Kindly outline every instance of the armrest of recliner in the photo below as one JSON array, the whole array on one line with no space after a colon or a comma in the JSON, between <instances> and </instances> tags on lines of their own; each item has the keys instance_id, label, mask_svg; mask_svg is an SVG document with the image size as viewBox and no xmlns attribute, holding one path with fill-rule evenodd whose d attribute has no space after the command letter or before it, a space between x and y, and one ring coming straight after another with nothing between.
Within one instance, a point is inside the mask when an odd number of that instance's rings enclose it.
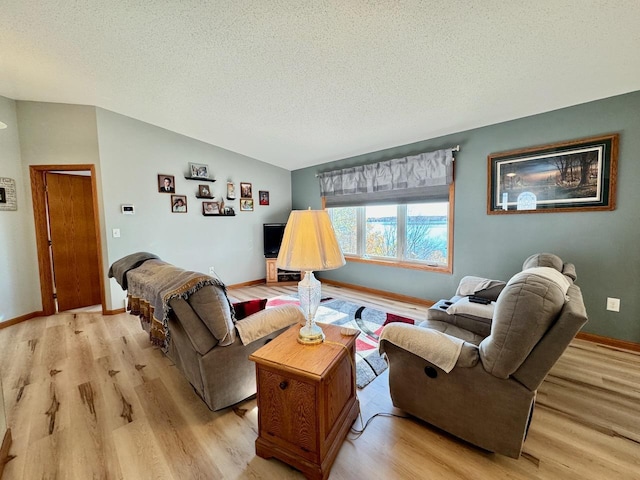
<instances>
[{"instance_id":1,"label":"armrest of recliner","mask_svg":"<svg viewBox=\"0 0 640 480\"><path fill-rule=\"evenodd\" d=\"M472 276L465 276L460 281L455 295L460 297L472 295L479 296L491 301L496 301L499 295L506 285L505 281Z\"/></svg>"},{"instance_id":2,"label":"armrest of recliner","mask_svg":"<svg viewBox=\"0 0 640 480\"><path fill-rule=\"evenodd\" d=\"M284 305L262 310L236 322L236 328L243 344L247 345L276 331L299 322L304 322L304 317L300 308L296 305Z\"/></svg>"},{"instance_id":3,"label":"armrest of recliner","mask_svg":"<svg viewBox=\"0 0 640 480\"><path fill-rule=\"evenodd\" d=\"M490 332L493 313L488 314L483 310L487 310L487 306L483 305L477 305L479 311L475 315L473 310L469 310L465 313L460 309L455 309L455 306L466 302L466 305L469 305L467 297L455 296L448 300L441 300L428 309L426 317L428 321L435 321L442 322L457 326L483 337L489 336Z\"/></svg>"},{"instance_id":4,"label":"armrest of recliner","mask_svg":"<svg viewBox=\"0 0 640 480\"><path fill-rule=\"evenodd\" d=\"M477 346L448 334L431 329L403 323L391 323L384 328L380 337L379 349L380 353L384 353L384 341L389 342L403 349L432 363L448 373L455 367L467 368L475 366L479 359L479 355Z\"/></svg>"}]
</instances>

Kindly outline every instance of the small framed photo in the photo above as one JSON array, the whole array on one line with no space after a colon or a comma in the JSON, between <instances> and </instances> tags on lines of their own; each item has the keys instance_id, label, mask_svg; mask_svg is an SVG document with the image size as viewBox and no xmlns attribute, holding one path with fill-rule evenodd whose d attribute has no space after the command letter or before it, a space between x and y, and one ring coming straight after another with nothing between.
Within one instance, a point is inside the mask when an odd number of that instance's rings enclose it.
<instances>
[{"instance_id":1,"label":"small framed photo","mask_svg":"<svg viewBox=\"0 0 640 480\"><path fill-rule=\"evenodd\" d=\"M187 200L186 196L182 195L171 195L171 211L174 213L187 213Z\"/></svg>"},{"instance_id":2,"label":"small framed photo","mask_svg":"<svg viewBox=\"0 0 640 480\"><path fill-rule=\"evenodd\" d=\"M175 193L175 177L172 175L162 174L158 174L158 180L157 178L158 188L158 192L163 193Z\"/></svg>"},{"instance_id":3,"label":"small framed photo","mask_svg":"<svg viewBox=\"0 0 640 480\"><path fill-rule=\"evenodd\" d=\"M202 203L203 207L203 215L207 216L208 215L220 215L219 205L218 202L204 202Z\"/></svg>"},{"instance_id":4,"label":"small framed photo","mask_svg":"<svg viewBox=\"0 0 640 480\"><path fill-rule=\"evenodd\" d=\"M252 198L252 185L251 183L241 182L240 185L241 194L241 198Z\"/></svg>"},{"instance_id":5,"label":"small framed photo","mask_svg":"<svg viewBox=\"0 0 640 480\"><path fill-rule=\"evenodd\" d=\"M234 200L236 197L235 190L235 186L233 182L227 182L227 191L226 198L229 200Z\"/></svg>"},{"instance_id":6,"label":"small framed photo","mask_svg":"<svg viewBox=\"0 0 640 480\"><path fill-rule=\"evenodd\" d=\"M259 204L262 205L269 205L269 191L259 191Z\"/></svg>"},{"instance_id":7,"label":"small framed photo","mask_svg":"<svg viewBox=\"0 0 640 480\"><path fill-rule=\"evenodd\" d=\"M5 188L0 188L0 203L7 203L6 195L6 191Z\"/></svg>"},{"instance_id":8,"label":"small framed photo","mask_svg":"<svg viewBox=\"0 0 640 480\"><path fill-rule=\"evenodd\" d=\"M253 199L241 199L240 202L240 211L253 211L254 209L254 203Z\"/></svg>"},{"instance_id":9,"label":"small framed photo","mask_svg":"<svg viewBox=\"0 0 640 480\"><path fill-rule=\"evenodd\" d=\"M213 194L212 196L211 191L209 185L201 185L203 184L199 185L198 193L198 197L209 198L213 198Z\"/></svg>"},{"instance_id":10,"label":"small framed photo","mask_svg":"<svg viewBox=\"0 0 640 480\"><path fill-rule=\"evenodd\" d=\"M209 179L209 174L208 165L203 164L191 163L190 161L189 165L190 177L193 178L198 178Z\"/></svg>"}]
</instances>

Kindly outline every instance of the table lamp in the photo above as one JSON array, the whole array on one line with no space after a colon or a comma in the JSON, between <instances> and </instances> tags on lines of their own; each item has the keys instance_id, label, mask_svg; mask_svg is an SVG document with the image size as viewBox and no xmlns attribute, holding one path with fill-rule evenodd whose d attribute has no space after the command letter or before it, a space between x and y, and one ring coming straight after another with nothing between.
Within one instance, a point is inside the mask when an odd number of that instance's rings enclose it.
<instances>
[{"instance_id":1,"label":"table lamp","mask_svg":"<svg viewBox=\"0 0 640 480\"><path fill-rule=\"evenodd\" d=\"M277 268L305 272L304 278L298 283L298 290L301 308L306 320L305 325L300 329L298 342L311 345L320 343L325 339L321 328L315 324L314 317L321 299L321 283L313 276L313 271L329 270L337 268L345 264L345 260L337 241L328 213L323 210L310 210L292 210L286 225L276 263Z\"/></svg>"}]
</instances>

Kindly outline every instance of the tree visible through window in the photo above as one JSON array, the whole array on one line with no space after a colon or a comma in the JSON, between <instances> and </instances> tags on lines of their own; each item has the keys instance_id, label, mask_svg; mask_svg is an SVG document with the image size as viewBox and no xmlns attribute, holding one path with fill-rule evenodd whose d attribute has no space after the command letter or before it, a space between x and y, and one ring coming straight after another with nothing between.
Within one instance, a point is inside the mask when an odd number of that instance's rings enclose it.
<instances>
[{"instance_id":1,"label":"tree visible through window","mask_svg":"<svg viewBox=\"0 0 640 480\"><path fill-rule=\"evenodd\" d=\"M428 203L389 205L374 205L355 207L328 208L343 254L368 259L394 260L400 262L422 263L427 265L446 266L448 261L449 203L445 201Z\"/></svg>"}]
</instances>

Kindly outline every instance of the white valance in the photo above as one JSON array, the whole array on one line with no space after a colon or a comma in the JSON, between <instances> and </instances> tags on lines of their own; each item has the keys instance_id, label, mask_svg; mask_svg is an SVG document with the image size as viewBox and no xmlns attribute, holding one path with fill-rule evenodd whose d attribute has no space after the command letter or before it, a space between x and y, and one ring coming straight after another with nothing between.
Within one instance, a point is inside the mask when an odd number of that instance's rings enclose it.
<instances>
[{"instance_id":1,"label":"white valance","mask_svg":"<svg viewBox=\"0 0 640 480\"><path fill-rule=\"evenodd\" d=\"M351 167L318 174L321 192L327 206L344 206L391 202L402 203L437 197L446 197L448 193L448 185L453 183L453 158L452 149L444 149L355 167Z\"/></svg>"}]
</instances>

